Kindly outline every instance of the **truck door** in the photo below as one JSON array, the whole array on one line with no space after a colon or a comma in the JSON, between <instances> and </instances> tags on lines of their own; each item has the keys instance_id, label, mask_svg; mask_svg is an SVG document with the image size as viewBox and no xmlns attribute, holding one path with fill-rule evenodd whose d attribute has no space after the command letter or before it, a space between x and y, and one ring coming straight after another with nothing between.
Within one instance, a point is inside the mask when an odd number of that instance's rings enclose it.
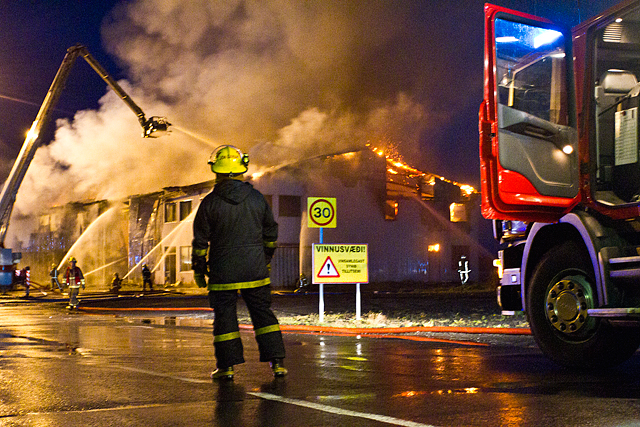
<instances>
[{"instance_id":1,"label":"truck door","mask_svg":"<svg viewBox=\"0 0 640 427\"><path fill-rule=\"evenodd\" d=\"M526 221L556 221L579 200L578 147L572 79L571 38L569 33L540 18L492 5L485 5L485 44L484 99L480 109L480 150L483 216L490 219L506 219Z\"/></svg>"}]
</instances>

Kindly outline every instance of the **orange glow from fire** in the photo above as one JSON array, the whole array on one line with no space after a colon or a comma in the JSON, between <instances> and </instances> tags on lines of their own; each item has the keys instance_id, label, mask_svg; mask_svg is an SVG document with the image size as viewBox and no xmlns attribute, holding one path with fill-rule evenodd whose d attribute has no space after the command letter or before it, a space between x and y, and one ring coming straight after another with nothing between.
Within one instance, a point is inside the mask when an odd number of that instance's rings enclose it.
<instances>
[{"instance_id":1,"label":"orange glow from fire","mask_svg":"<svg viewBox=\"0 0 640 427\"><path fill-rule=\"evenodd\" d=\"M379 157L385 157L387 164L387 173L394 175L398 175L402 172L403 175L411 178L421 178L427 185L434 185L436 179L459 187L464 197L468 197L479 192L475 188L469 185L459 183L438 175L421 171L405 163L400 155L392 144L383 142L384 147L376 147L367 142L366 147ZM344 153L338 153L326 156L327 158L339 156L342 156L349 160L356 157L356 150ZM257 180L266 173L277 168L268 168L254 172L251 176L253 180Z\"/></svg>"},{"instance_id":2,"label":"orange glow from fire","mask_svg":"<svg viewBox=\"0 0 640 427\"><path fill-rule=\"evenodd\" d=\"M410 166L405 163L399 154L392 149L394 153L392 154L379 147L374 147L369 143L365 145L377 155L381 157L385 157L388 165L387 170L390 173L394 175L400 173L393 167L407 171L410 175L417 176L423 176L426 182L433 186L435 179L439 179L442 181L458 186L465 197L478 193L476 189L469 185L456 182L437 175L423 172Z\"/></svg>"}]
</instances>

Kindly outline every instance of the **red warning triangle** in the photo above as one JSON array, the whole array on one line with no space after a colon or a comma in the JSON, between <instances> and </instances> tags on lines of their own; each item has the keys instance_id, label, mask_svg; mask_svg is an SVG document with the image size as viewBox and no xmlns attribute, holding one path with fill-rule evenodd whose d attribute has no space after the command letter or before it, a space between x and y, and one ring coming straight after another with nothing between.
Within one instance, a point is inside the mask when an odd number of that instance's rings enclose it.
<instances>
[{"instance_id":1,"label":"red warning triangle","mask_svg":"<svg viewBox=\"0 0 640 427\"><path fill-rule=\"evenodd\" d=\"M323 264L316 277L328 278L332 277L334 278L341 277L330 257L328 257Z\"/></svg>"}]
</instances>

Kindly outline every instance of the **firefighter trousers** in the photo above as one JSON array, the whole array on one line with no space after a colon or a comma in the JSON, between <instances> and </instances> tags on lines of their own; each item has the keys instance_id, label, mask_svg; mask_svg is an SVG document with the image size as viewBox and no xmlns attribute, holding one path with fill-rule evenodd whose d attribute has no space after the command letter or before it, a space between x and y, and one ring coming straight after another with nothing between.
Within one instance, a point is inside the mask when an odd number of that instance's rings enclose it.
<instances>
[{"instance_id":1,"label":"firefighter trousers","mask_svg":"<svg viewBox=\"0 0 640 427\"><path fill-rule=\"evenodd\" d=\"M214 350L218 368L225 368L239 364L244 363L243 348L240 335L237 314L237 308L238 290L228 290L224 291L209 291L209 303L214 312ZM253 288L241 289L240 292L250 314L259 351L261 363L285 357L285 350L279 325L277 319L271 309L271 290L269 285Z\"/></svg>"}]
</instances>

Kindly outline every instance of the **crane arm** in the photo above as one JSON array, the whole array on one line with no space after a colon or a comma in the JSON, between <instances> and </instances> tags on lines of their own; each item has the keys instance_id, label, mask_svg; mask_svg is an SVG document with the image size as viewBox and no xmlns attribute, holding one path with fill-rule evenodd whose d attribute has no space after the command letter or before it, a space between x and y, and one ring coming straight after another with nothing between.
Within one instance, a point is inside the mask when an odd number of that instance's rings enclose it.
<instances>
[{"instance_id":1,"label":"crane arm","mask_svg":"<svg viewBox=\"0 0 640 427\"><path fill-rule=\"evenodd\" d=\"M51 121L51 112L59 99L69 74L76 59L81 56L134 112L138 118L139 122L143 129L143 137L155 137L167 131L170 124L164 117L154 116L147 120L143 111L91 55L85 46L77 45L69 48L63 60L35 119L26 137L19 154L6 181L0 194L0 247L4 247L4 242L11 214L18 190L37 149L42 144L41 131Z\"/></svg>"},{"instance_id":2,"label":"crane arm","mask_svg":"<svg viewBox=\"0 0 640 427\"><path fill-rule=\"evenodd\" d=\"M77 45L69 49L77 49L78 53L93 69L130 108L138 118L139 122L143 129L143 137L156 137L168 131L169 122L164 117L152 116L147 120L143 111L129 96L122 88L94 58L89 52L85 46Z\"/></svg>"}]
</instances>

